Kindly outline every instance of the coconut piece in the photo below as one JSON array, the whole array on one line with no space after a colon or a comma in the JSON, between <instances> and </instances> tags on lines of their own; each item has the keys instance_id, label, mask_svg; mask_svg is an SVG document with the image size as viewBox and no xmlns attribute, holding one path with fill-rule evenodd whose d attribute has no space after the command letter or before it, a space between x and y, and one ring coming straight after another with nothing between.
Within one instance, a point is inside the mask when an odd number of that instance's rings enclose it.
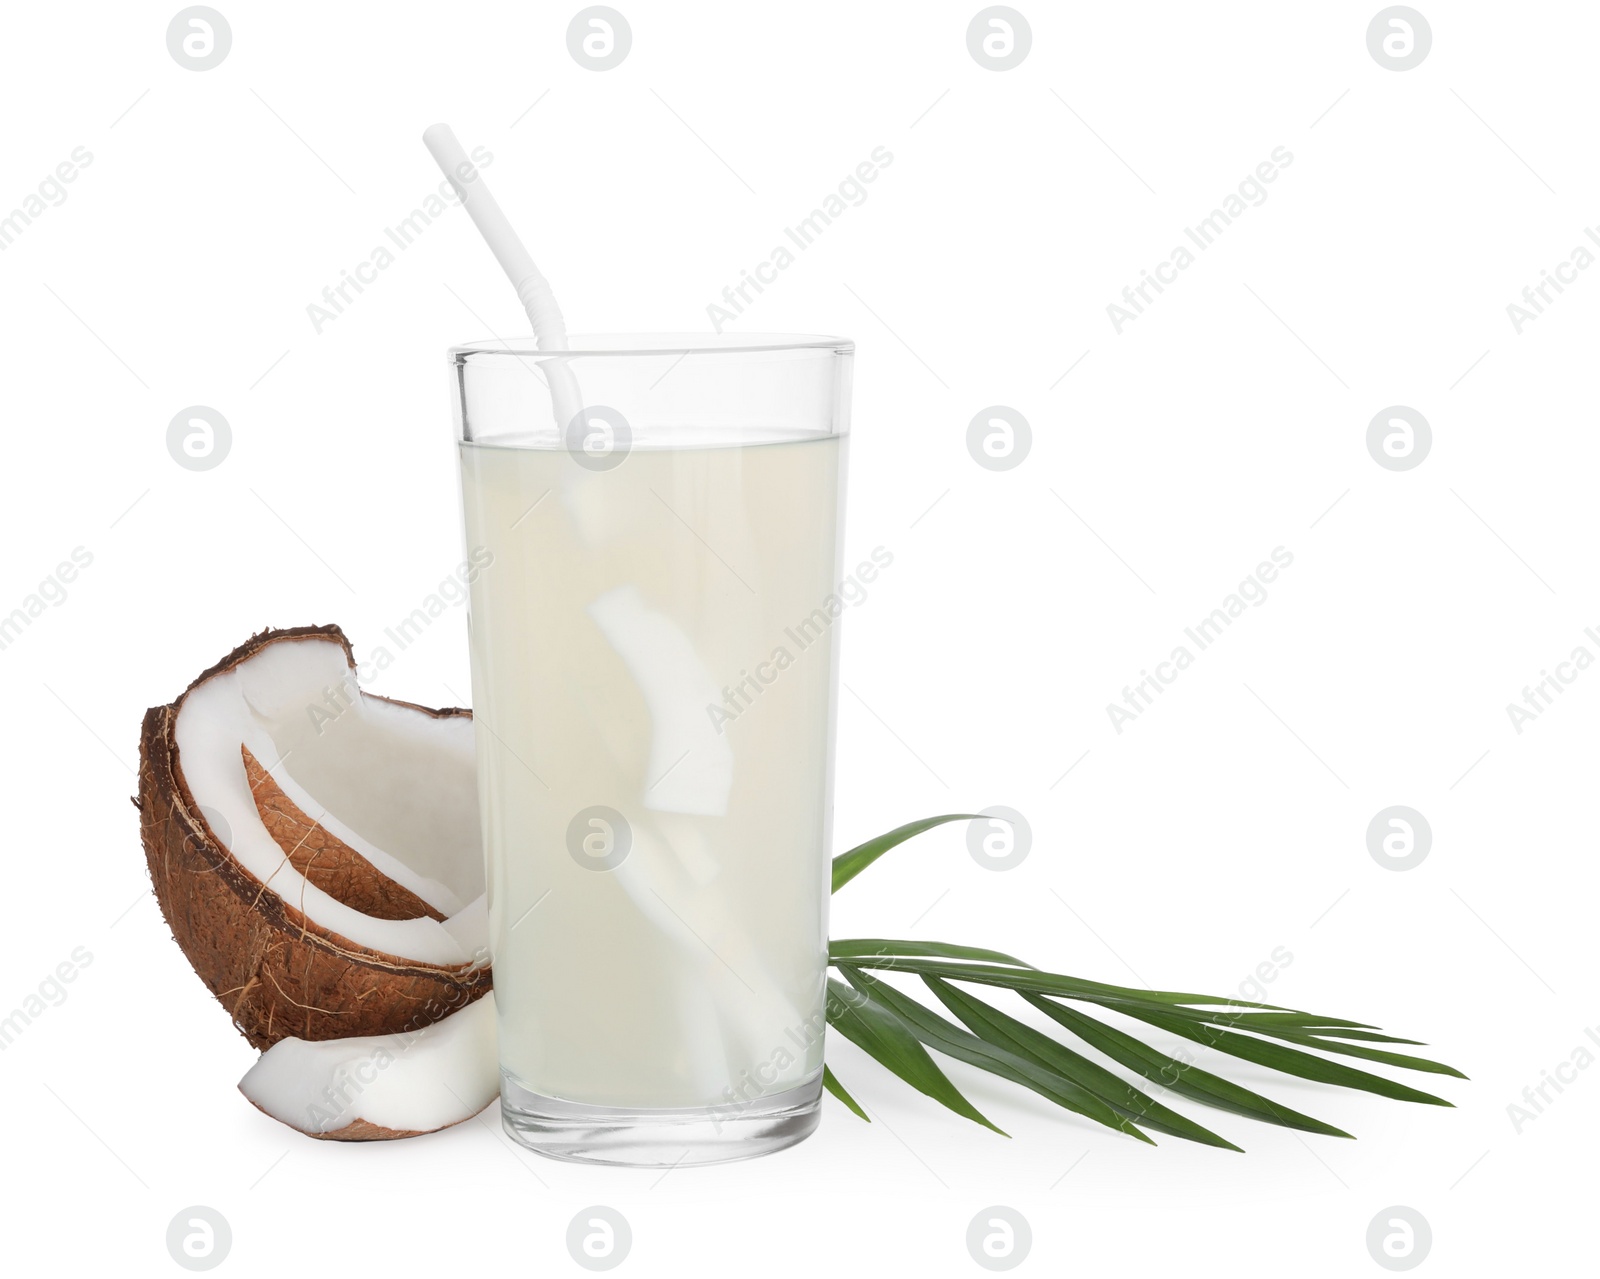
<instances>
[{"instance_id":1,"label":"coconut piece","mask_svg":"<svg viewBox=\"0 0 1600 1279\"><path fill-rule=\"evenodd\" d=\"M311 1041L412 1032L481 997L491 985L470 711L435 710L365 694L356 685L353 651L341 630L328 626L263 631L201 675L175 703L146 712L141 739L140 806L143 842L158 901L175 938L197 972L252 1045L265 1050L288 1035ZM315 858L292 855L280 841L291 833L322 840ZM246 755L260 767L252 778Z\"/></svg>"},{"instance_id":2,"label":"coconut piece","mask_svg":"<svg viewBox=\"0 0 1600 1279\"><path fill-rule=\"evenodd\" d=\"M659 780L645 791L644 806L654 811L724 817L733 780L732 744L711 723L704 709L721 701L716 684L687 634L670 618L649 608L637 588L628 584L606 592L588 605L587 612L632 676L651 714L651 747L647 773ZM689 869L701 883L715 877L716 863L704 857Z\"/></svg>"},{"instance_id":3,"label":"coconut piece","mask_svg":"<svg viewBox=\"0 0 1600 1279\"><path fill-rule=\"evenodd\" d=\"M311 883L347 905L380 919L409 919L424 916L443 921L446 917L417 895L376 870L369 860L300 810L245 745L241 746L241 756L259 817L296 870Z\"/></svg>"},{"instance_id":4,"label":"coconut piece","mask_svg":"<svg viewBox=\"0 0 1600 1279\"><path fill-rule=\"evenodd\" d=\"M314 1138L347 1141L382 1140L415 1136L465 1121L492 1104L499 1090L493 993L414 1033L307 1042L298 1038L283 1038L263 1055L238 1084L242 1094L265 1113Z\"/></svg>"}]
</instances>

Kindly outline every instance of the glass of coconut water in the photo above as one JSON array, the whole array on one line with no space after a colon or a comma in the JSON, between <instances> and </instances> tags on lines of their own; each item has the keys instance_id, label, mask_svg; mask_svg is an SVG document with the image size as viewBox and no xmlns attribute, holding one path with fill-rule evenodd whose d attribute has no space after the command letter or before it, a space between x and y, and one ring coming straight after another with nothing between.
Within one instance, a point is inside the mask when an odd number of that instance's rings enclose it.
<instances>
[{"instance_id":1,"label":"glass of coconut water","mask_svg":"<svg viewBox=\"0 0 1600 1279\"><path fill-rule=\"evenodd\" d=\"M547 1156L656 1167L742 1158L792 1145L816 1127L821 1091L841 541L852 343L828 336L732 335L571 337L563 351L512 342L458 347L450 353L467 544L485 566L471 587L471 660L505 1126L519 1142Z\"/></svg>"}]
</instances>

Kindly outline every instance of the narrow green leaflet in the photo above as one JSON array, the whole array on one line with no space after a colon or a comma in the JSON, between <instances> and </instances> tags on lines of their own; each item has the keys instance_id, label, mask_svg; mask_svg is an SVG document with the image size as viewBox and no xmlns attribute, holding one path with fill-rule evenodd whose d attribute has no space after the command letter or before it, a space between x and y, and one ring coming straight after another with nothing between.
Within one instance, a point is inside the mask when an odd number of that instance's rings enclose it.
<instances>
[{"instance_id":1,"label":"narrow green leaflet","mask_svg":"<svg viewBox=\"0 0 1600 1279\"><path fill-rule=\"evenodd\" d=\"M832 862L832 892L836 892L885 853L914 836L939 825L955 821L977 819L977 814L949 814L914 821L870 840L835 857Z\"/></svg>"},{"instance_id":2,"label":"narrow green leaflet","mask_svg":"<svg viewBox=\"0 0 1600 1279\"><path fill-rule=\"evenodd\" d=\"M1369 1092L1394 1099L1448 1107L1454 1103L1379 1076L1305 1053L1293 1048L1253 1038L1248 1035L1192 1024L1164 1013L1129 1006L1117 1009L1135 1018L1237 1057L1303 1078Z\"/></svg>"},{"instance_id":3,"label":"narrow green leaflet","mask_svg":"<svg viewBox=\"0 0 1600 1279\"><path fill-rule=\"evenodd\" d=\"M1032 966L1002 952L935 942L894 941L874 939L851 939L829 943L830 959L855 959L865 957L910 956L937 957L994 962L1028 969Z\"/></svg>"},{"instance_id":4,"label":"narrow green leaflet","mask_svg":"<svg viewBox=\"0 0 1600 1279\"><path fill-rule=\"evenodd\" d=\"M1164 1011L1194 1014L1195 1010L1171 1007L1179 1005L1219 1005L1291 1013L1295 1011L1271 1005L1184 992L1145 991L1088 981L1061 974L989 964L969 964L891 955L882 957L860 957L854 961L860 966L939 976L954 980L995 985L1108 1003L1119 1007L1126 1004ZM1325 1025L1328 1019L1300 1013L1306 1024Z\"/></svg>"},{"instance_id":5,"label":"narrow green leaflet","mask_svg":"<svg viewBox=\"0 0 1600 1279\"><path fill-rule=\"evenodd\" d=\"M954 1024L885 983L879 982L860 970L840 965L848 980L865 997L882 1006L904 1023L908 1030L929 1047L1031 1089L1064 1108L1154 1145L1150 1139L1103 1099L1046 1067L1041 1067L1004 1048L989 1043Z\"/></svg>"},{"instance_id":6,"label":"narrow green leaflet","mask_svg":"<svg viewBox=\"0 0 1600 1279\"><path fill-rule=\"evenodd\" d=\"M1365 1030L1348 1029L1341 1027L1317 1027L1308 1026L1299 1028L1305 1033L1321 1038L1327 1038L1419 1046L1425 1046L1425 1041L1397 1037ZM1256 1028L1246 1024L1246 1028Z\"/></svg>"},{"instance_id":7,"label":"narrow green leaflet","mask_svg":"<svg viewBox=\"0 0 1600 1279\"><path fill-rule=\"evenodd\" d=\"M1040 996L1025 993L1022 997L1097 1050L1170 1091L1209 1106L1289 1128L1331 1136L1350 1137L1349 1133L1282 1105L1230 1081L1148 1047L1135 1038L1080 1011Z\"/></svg>"},{"instance_id":8,"label":"narrow green leaflet","mask_svg":"<svg viewBox=\"0 0 1600 1279\"><path fill-rule=\"evenodd\" d=\"M1416 1071L1440 1074L1466 1079L1463 1073L1448 1065L1419 1057L1334 1041L1306 1031L1278 1028L1246 1027L1257 1032L1290 1042L1318 1048L1322 1051L1356 1057Z\"/></svg>"},{"instance_id":9,"label":"narrow green leaflet","mask_svg":"<svg viewBox=\"0 0 1600 1279\"><path fill-rule=\"evenodd\" d=\"M1111 1007L1124 1001L1154 1007L1196 1020L1232 1027L1236 1024L1282 1025L1315 1032L1338 1035L1342 1029L1375 1031L1369 1024L1308 1013L1279 1006L1198 993L1143 990L1094 982L1061 974L1048 973L998 952L941 943L852 939L830 943L830 952L850 958L860 966L939 975L956 980L971 981L1101 1002ZM985 963L962 966L938 964L940 958L979 959ZM1408 1040L1389 1040L1393 1042L1415 1043Z\"/></svg>"},{"instance_id":10,"label":"narrow green leaflet","mask_svg":"<svg viewBox=\"0 0 1600 1279\"><path fill-rule=\"evenodd\" d=\"M831 1069L825 1065L823 1075L823 1084L826 1089L861 1119L870 1123L870 1119L860 1105L849 1093L832 1073Z\"/></svg>"},{"instance_id":11,"label":"narrow green leaflet","mask_svg":"<svg viewBox=\"0 0 1600 1279\"><path fill-rule=\"evenodd\" d=\"M1007 1135L972 1106L934 1062L917 1039L898 1018L873 1001L864 1000L848 986L829 978L827 1012L830 1024L906 1082L950 1109L1002 1135Z\"/></svg>"},{"instance_id":12,"label":"narrow green leaflet","mask_svg":"<svg viewBox=\"0 0 1600 1279\"><path fill-rule=\"evenodd\" d=\"M1277 1035L1280 1028L1303 1033L1344 1037L1351 1033L1350 1027L1328 1024L1328 1019L1314 1014L1293 1012L1271 1013L1253 1013L1237 1011L1224 1011L1181 1004L1164 1005L1148 1000L1141 1001L1122 996L1087 996L1071 996L1098 1003L1107 1009L1115 1009L1124 1004L1134 1003L1183 1018L1197 1025L1210 1025L1228 1029L1244 1029L1267 1035ZM1278 1019L1258 1022L1252 1019L1260 1017Z\"/></svg>"},{"instance_id":13,"label":"narrow green leaflet","mask_svg":"<svg viewBox=\"0 0 1600 1279\"><path fill-rule=\"evenodd\" d=\"M1246 1012L1238 1013L1216 1014L1230 1023L1253 1029L1266 1026L1289 1026L1317 1034L1335 1035L1341 1038L1366 1039L1386 1042L1416 1044L1422 1041L1400 1039L1376 1033L1368 1024L1339 1019L1320 1017L1298 1012Z\"/></svg>"},{"instance_id":14,"label":"narrow green leaflet","mask_svg":"<svg viewBox=\"0 0 1600 1279\"><path fill-rule=\"evenodd\" d=\"M925 976L924 983L970 1030L988 1042L1007 1049L1075 1082L1138 1122L1204 1144L1240 1151L1239 1147L1167 1107L1104 1068L1048 1036L935 977Z\"/></svg>"}]
</instances>

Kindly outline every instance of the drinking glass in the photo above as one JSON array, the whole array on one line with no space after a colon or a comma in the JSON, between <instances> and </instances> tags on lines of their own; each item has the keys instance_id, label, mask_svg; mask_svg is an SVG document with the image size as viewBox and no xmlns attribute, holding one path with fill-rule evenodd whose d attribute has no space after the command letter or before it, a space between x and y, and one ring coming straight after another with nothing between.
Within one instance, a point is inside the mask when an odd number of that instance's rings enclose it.
<instances>
[{"instance_id":1,"label":"drinking glass","mask_svg":"<svg viewBox=\"0 0 1600 1279\"><path fill-rule=\"evenodd\" d=\"M652 1166L715 1162L766 1153L797 1142L816 1127L821 1096L842 531L853 344L831 336L575 335L563 351L537 350L532 341L459 346L450 352L468 554L479 569L470 586L471 667L505 1127L520 1144L559 1159Z\"/></svg>"}]
</instances>

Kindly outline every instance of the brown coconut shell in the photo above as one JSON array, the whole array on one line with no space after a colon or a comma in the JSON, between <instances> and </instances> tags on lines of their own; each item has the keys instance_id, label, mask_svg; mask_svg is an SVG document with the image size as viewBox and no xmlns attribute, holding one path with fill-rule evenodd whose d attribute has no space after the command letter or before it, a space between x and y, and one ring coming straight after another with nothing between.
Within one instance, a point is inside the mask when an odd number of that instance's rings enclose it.
<instances>
[{"instance_id":1,"label":"brown coconut shell","mask_svg":"<svg viewBox=\"0 0 1600 1279\"><path fill-rule=\"evenodd\" d=\"M396 1130L371 1123L363 1119L358 1119L344 1127L330 1132L310 1135L319 1140L354 1142L393 1140L425 1135L442 1129L420 1130Z\"/></svg>"},{"instance_id":2,"label":"brown coconut shell","mask_svg":"<svg viewBox=\"0 0 1600 1279\"><path fill-rule=\"evenodd\" d=\"M339 627L330 625L263 630L201 674L173 704L149 709L142 725L138 800L143 844L157 900L174 938L196 972L253 1047L263 1051L289 1035L312 1041L416 1031L477 1000L492 987L488 966L444 967L372 950L317 924L247 871L211 829L185 782L174 733L178 713L191 690L233 669L271 644L334 640L354 670L353 648ZM286 850L316 840L317 862L327 861L320 885L359 910L375 903L380 911L415 911L415 915L378 913L379 918L408 918L432 911L300 812L280 792L263 797L274 817L267 825ZM463 708L434 709L399 703L433 717L470 716ZM390 1133L377 1131L341 1139L378 1139Z\"/></svg>"}]
</instances>

